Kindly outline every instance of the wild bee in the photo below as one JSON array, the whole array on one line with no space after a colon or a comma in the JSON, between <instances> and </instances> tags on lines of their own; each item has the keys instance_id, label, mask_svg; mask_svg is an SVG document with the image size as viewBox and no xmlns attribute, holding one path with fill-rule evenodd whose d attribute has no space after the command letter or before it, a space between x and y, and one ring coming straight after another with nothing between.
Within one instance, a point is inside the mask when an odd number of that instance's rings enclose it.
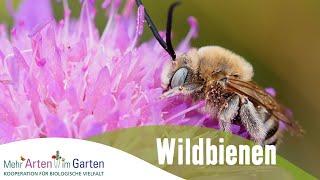
<instances>
[{"instance_id":1,"label":"wild bee","mask_svg":"<svg viewBox=\"0 0 320 180\"><path fill-rule=\"evenodd\" d=\"M175 3L170 6L168 13L166 35L166 40L164 41L159 34L157 29L146 10L145 13L145 19L153 34L160 44L168 53L173 60L163 68L162 78L162 85L165 90L161 98L165 98L177 95L184 95L191 96L194 101L205 100L205 104L204 111L219 120L219 125L222 130L229 131L232 123L238 123L242 124L255 142L261 144L271 144L276 145L282 134L281 128L278 127L282 121L292 132L301 133L302 131L298 124L286 115L284 108L275 99L254 82L252 80L254 73L252 65L242 57L224 48L217 46L207 46L196 49L192 49L187 52L182 54L177 57L172 45L171 38L172 17L174 9L179 3ZM142 5L141 0L135 0L138 6Z\"/></svg>"}]
</instances>

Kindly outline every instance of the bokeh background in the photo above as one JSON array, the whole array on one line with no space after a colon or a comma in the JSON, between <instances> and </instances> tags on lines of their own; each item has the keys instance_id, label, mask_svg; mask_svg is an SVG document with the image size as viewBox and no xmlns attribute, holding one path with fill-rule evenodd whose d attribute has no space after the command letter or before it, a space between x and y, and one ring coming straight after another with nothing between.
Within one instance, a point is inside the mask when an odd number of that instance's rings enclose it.
<instances>
[{"instance_id":1,"label":"bokeh background","mask_svg":"<svg viewBox=\"0 0 320 180\"><path fill-rule=\"evenodd\" d=\"M319 116L320 110L320 17L320 0L307 0L301 1L293 0L253 0L182 0L182 5L175 11L174 22L174 40L175 44L185 36L188 30L187 17L191 15L197 18L200 26L199 37L193 41L193 46L198 47L209 45L219 45L229 49L245 57L255 67L255 80L262 86L267 87L271 86L276 88L280 101L293 110L295 119L299 122L306 132L303 137L295 137L287 134L278 150L282 156L315 176L320 177L319 167L320 163L320 120ZM165 26L167 8L174 1L168 0L143 0L145 6L159 28L164 30ZM4 0L0 0L0 23L12 24L12 20L8 14ZM104 28L106 22L105 13L101 9L97 15L96 20L100 31ZM78 16L80 11L80 5L78 0L69 0L72 16ZM62 4L52 0L56 17L60 19L63 15ZM143 39L151 38L151 33L146 28ZM20 0L14 0L14 7L18 6ZM98 0L97 6L102 2Z\"/></svg>"}]
</instances>

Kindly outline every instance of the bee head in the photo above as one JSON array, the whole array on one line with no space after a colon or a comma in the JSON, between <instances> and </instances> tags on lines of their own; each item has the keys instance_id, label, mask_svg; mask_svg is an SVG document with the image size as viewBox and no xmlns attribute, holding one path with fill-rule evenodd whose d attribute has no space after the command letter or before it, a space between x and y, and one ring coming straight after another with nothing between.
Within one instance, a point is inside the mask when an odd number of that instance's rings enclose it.
<instances>
[{"instance_id":1,"label":"bee head","mask_svg":"<svg viewBox=\"0 0 320 180\"><path fill-rule=\"evenodd\" d=\"M195 83L195 81L200 81L202 80L198 77L199 57L197 51L197 49L192 49L188 51L188 52L178 56L177 57L175 61L171 61L164 65L161 77L162 83L162 87L165 89L172 88L184 85L184 84L188 84Z\"/></svg>"},{"instance_id":2,"label":"bee head","mask_svg":"<svg viewBox=\"0 0 320 180\"><path fill-rule=\"evenodd\" d=\"M163 68L165 69L162 74L162 86L168 89L169 85L173 88L189 81L192 76L193 72L192 66L188 66L191 61L192 57L190 53L187 53L177 57L174 49L172 43L171 37L172 23L174 8L180 4L180 2L174 2L169 8L167 16L166 39L164 40L160 35L155 25L146 10L144 15L150 29L154 36L162 47L163 47L172 58L169 64L168 64ZM137 6L143 6L142 0L136 0Z\"/></svg>"}]
</instances>

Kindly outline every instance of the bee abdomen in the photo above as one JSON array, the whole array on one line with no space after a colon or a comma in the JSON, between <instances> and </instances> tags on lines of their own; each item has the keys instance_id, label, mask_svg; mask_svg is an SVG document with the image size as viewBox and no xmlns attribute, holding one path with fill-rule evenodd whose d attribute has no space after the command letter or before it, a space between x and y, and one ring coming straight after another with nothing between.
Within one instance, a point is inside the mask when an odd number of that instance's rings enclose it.
<instances>
[{"instance_id":1,"label":"bee abdomen","mask_svg":"<svg viewBox=\"0 0 320 180\"><path fill-rule=\"evenodd\" d=\"M265 145L277 145L279 139L281 135L281 131L279 127L279 121L278 121L272 116L267 120L265 121L264 125L266 129L266 134L264 142Z\"/></svg>"},{"instance_id":2,"label":"bee abdomen","mask_svg":"<svg viewBox=\"0 0 320 180\"><path fill-rule=\"evenodd\" d=\"M281 136L281 131L279 127L279 121L276 120L274 116L272 116L270 112L269 112L264 108L260 106L258 106L257 109L261 117L263 122L264 122L264 126L266 133L263 144L268 145L276 145L278 142L278 140Z\"/></svg>"}]
</instances>

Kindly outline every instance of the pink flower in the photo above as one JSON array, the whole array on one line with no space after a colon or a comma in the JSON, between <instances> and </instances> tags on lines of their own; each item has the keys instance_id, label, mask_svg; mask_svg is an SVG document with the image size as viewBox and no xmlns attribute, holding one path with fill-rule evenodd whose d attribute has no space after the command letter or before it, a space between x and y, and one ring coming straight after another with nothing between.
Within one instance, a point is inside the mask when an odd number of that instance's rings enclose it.
<instances>
[{"instance_id":1,"label":"pink flower","mask_svg":"<svg viewBox=\"0 0 320 180\"><path fill-rule=\"evenodd\" d=\"M64 18L59 21L54 20L51 9L49 0L24 0L16 13L8 6L15 22L9 36L5 25L0 25L0 144L22 139L42 137L62 137L83 138L122 128L141 126L170 124L181 125L204 126L218 128L218 123L207 116L195 110L204 105L204 101L193 105L191 100L180 97L161 100L159 97L163 91L160 84L160 77L162 65L171 58L161 47L155 39L140 43L140 37L143 32L144 10L142 6L138 8L138 12L134 11L134 0L128 0L123 11L119 13L120 0L109 1L105 0L102 6L107 12L108 20L105 28L100 36L94 21L96 11L92 0L83 0L81 13L79 19L72 19L70 15L71 11L66 0L63 1L64 13ZM187 51L190 46L190 40L196 37L198 32L197 21L191 16L188 21L191 28L185 39L183 39L177 49L178 54ZM234 125L231 131L247 137L238 125Z\"/></svg>"}]
</instances>

